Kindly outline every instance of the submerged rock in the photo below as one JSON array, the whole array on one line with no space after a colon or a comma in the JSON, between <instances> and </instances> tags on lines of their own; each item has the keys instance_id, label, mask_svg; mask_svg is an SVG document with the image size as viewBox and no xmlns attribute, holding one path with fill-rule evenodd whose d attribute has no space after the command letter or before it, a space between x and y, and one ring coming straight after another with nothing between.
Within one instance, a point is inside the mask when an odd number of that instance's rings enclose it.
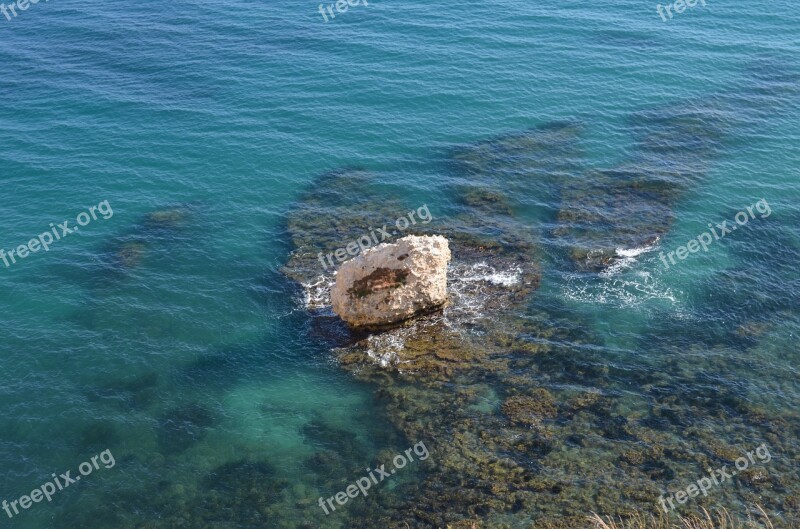
<instances>
[{"instance_id":1,"label":"submerged rock","mask_svg":"<svg viewBox=\"0 0 800 529\"><path fill-rule=\"evenodd\" d=\"M180 237L182 232L189 226L190 216L193 212L194 206L190 204L183 204L168 208L152 211L146 214L124 232L107 242L102 252L103 264L106 272L110 272L115 280L142 265L146 258L168 244L173 244Z\"/></svg>"},{"instance_id":2,"label":"submerged rock","mask_svg":"<svg viewBox=\"0 0 800 529\"><path fill-rule=\"evenodd\" d=\"M602 272L619 260L646 251L668 232L674 216L672 209L675 187L669 183L647 179L645 168L630 166L589 173L591 177L585 182L577 182L565 187L561 193L561 204L557 219L558 225L552 234L569 248L568 255L579 271Z\"/></svg>"},{"instance_id":3,"label":"submerged rock","mask_svg":"<svg viewBox=\"0 0 800 529\"><path fill-rule=\"evenodd\" d=\"M686 193L705 180L730 128L723 110L712 103L700 102L691 109L656 109L636 113L629 119L634 141L629 158L618 165L604 169L579 170L580 178L564 179L560 185L557 225L552 234L559 245L567 249L566 254L576 271L596 273L613 272L618 264L623 266L639 254L650 251L671 228L676 204Z\"/></svg>"},{"instance_id":4,"label":"submerged rock","mask_svg":"<svg viewBox=\"0 0 800 529\"><path fill-rule=\"evenodd\" d=\"M121 245L115 256L115 261L121 268L128 269L137 267L141 262L147 250L147 245L142 242L129 242Z\"/></svg>"},{"instance_id":5,"label":"submerged rock","mask_svg":"<svg viewBox=\"0 0 800 529\"><path fill-rule=\"evenodd\" d=\"M542 419L551 418L555 417L557 413L557 409L552 395L545 388L540 388L534 391L534 396L530 397L526 396L513 396L507 399L503 404L501 408L502 412L515 424L528 425L535 425L540 423Z\"/></svg>"},{"instance_id":6,"label":"submerged rock","mask_svg":"<svg viewBox=\"0 0 800 529\"><path fill-rule=\"evenodd\" d=\"M408 319L419 313L441 306L447 300L447 268L451 255L447 239L441 236L407 236L392 244L382 244L343 264L337 274L331 297L334 311L352 327L377 326L395 323Z\"/></svg>"},{"instance_id":7,"label":"submerged rock","mask_svg":"<svg viewBox=\"0 0 800 529\"><path fill-rule=\"evenodd\" d=\"M174 207L151 212L146 215L143 223L145 227L156 229L178 229L185 223L187 215L187 209L184 207Z\"/></svg>"}]
</instances>

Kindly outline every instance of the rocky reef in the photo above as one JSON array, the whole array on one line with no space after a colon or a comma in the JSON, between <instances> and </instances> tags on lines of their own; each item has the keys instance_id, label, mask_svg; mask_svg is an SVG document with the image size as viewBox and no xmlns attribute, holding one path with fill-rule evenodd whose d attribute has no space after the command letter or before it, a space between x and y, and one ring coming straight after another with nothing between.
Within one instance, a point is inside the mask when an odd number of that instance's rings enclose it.
<instances>
[{"instance_id":1,"label":"rocky reef","mask_svg":"<svg viewBox=\"0 0 800 529\"><path fill-rule=\"evenodd\" d=\"M569 257L579 271L601 272L625 256L626 251L645 249L652 246L668 232L674 218L673 209L678 199L688 190L702 181L719 149L723 131L720 116L709 110L643 112L632 117L632 128L636 138L630 161L612 169L589 171L579 179L566 184L561 192L561 207L558 214L558 225L553 234L569 247Z\"/></svg>"},{"instance_id":2,"label":"rocky reef","mask_svg":"<svg viewBox=\"0 0 800 529\"><path fill-rule=\"evenodd\" d=\"M393 494L371 496L347 512L348 524L368 528L584 528L590 511L617 516L656 511L658 498L671 487L692 482L708 468L726 465L744 446L731 439L767 439L771 448L797 454L795 442L780 439L778 432L799 417L793 410L770 416L733 387L703 391L709 385L679 365L666 361L662 373L645 366L618 368L611 359L596 357L600 340L576 314L560 314L557 307L537 307L544 236L566 244L568 258L578 270L593 273L604 271L618 259L617 249L652 245L669 229L676 200L704 178L722 136L713 115L669 113L636 115L641 124L634 161L611 170L583 171L580 180L571 176L579 156L577 147L582 126L559 122L454 150L449 166L452 172L444 187L457 206L446 211L439 222L413 231L443 233L451 242L449 303L441 313L427 315L387 331L361 334L332 322L326 286L333 280L311 264L317 251L334 248L400 215L405 209L390 198L372 192L379 177L359 171L351 183L345 171L324 177L296 208L288 227L298 247L286 267L289 276L304 280L317 335L326 338L341 367L376 387L375 395L400 435L411 442L423 440L433 448L419 480L397 486ZM759 501L774 510L797 509L790 493L765 499L763 490L789 490L786 476L797 474L782 463L773 473L762 469L743 476L735 488L717 490L715 498L698 498L693 507L709 507L714 503L737 506ZM534 192L557 198L560 208L540 215L554 230L541 234L527 222L526 198ZM636 397L622 389L619 378L644 390ZM670 345L655 341L640 346L668 351ZM347 194L353 185L367 192Z\"/></svg>"}]
</instances>

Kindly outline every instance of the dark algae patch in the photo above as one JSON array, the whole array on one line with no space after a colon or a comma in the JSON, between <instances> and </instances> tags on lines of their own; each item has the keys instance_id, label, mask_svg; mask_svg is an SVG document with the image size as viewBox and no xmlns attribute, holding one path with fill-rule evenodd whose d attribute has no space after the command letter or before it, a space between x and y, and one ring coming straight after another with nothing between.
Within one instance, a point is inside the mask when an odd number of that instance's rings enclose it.
<instances>
[{"instance_id":1,"label":"dark algae patch","mask_svg":"<svg viewBox=\"0 0 800 529\"><path fill-rule=\"evenodd\" d=\"M399 269L377 268L374 272L354 282L352 287L348 290L348 294L355 297L362 298L374 293L397 288L405 284L408 276L408 271L403 269Z\"/></svg>"}]
</instances>

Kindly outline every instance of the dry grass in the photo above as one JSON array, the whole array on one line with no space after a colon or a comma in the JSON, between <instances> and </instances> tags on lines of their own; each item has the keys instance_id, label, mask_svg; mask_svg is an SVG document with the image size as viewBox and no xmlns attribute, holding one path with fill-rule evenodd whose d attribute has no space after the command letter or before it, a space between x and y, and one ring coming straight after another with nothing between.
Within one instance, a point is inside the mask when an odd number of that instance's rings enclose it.
<instances>
[{"instance_id":1,"label":"dry grass","mask_svg":"<svg viewBox=\"0 0 800 529\"><path fill-rule=\"evenodd\" d=\"M775 529L770 519L763 509L759 506L758 508L760 515L756 520L750 517L744 522L736 521L727 510L722 509L711 515L707 510L703 509L703 516L678 517L671 519L663 515L657 516L635 515L624 520L620 518L617 522L611 518L605 519L594 513L589 519L593 524L594 529Z\"/></svg>"}]
</instances>

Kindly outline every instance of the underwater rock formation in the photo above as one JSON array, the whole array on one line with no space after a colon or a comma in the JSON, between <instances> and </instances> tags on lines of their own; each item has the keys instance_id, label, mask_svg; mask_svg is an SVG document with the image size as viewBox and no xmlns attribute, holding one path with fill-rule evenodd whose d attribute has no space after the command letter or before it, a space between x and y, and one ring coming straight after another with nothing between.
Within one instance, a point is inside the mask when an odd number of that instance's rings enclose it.
<instances>
[{"instance_id":1,"label":"underwater rock formation","mask_svg":"<svg viewBox=\"0 0 800 529\"><path fill-rule=\"evenodd\" d=\"M103 253L103 260L108 270L122 273L130 271L140 266L152 251L160 246L173 243L188 226L190 215L194 212L195 206L190 204L181 204L173 207L151 211L146 214L125 232L117 236L106 244Z\"/></svg>"},{"instance_id":2,"label":"underwater rock formation","mask_svg":"<svg viewBox=\"0 0 800 529\"><path fill-rule=\"evenodd\" d=\"M447 267L451 257L447 239L440 236L407 236L392 244L382 244L343 264L337 274L331 297L334 311L349 324L354 327L385 325L405 320L419 313L441 306L447 300Z\"/></svg>"},{"instance_id":3,"label":"underwater rock formation","mask_svg":"<svg viewBox=\"0 0 800 529\"><path fill-rule=\"evenodd\" d=\"M569 248L569 257L576 269L583 272L602 272L627 255L646 251L656 244L669 230L674 218L673 210L680 197L705 179L714 158L721 148L725 130L724 124L717 112L709 107L684 111L676 110L642 112L634 116L631 123L635 138L631 159L614 168L589 171L584 178L565 184L561 192L561 206L558 215L558 226L552 233Z\"/></svg>"},{"instance_id":4,"label":"underwater rock formation","mask_svg":"<svg viewBox=\"0 0 800 529\"><path fill-rule=\"evenodd\" d=\"M780 438L779 431L798 419L794 409L771 415L741 395L741 380L726 380L721 392L718 379L699 376L669 353L657 367L608 357L609 351L591 330L593 326L571 307L537 295L542 257L540 225L555 240L550 255L563 253L578 271L603 271L618 259L617 250L649 247L670 229L677 201L705 178L727 129L709 110L678 112L671 110L637 114L633 120L634 156L613 169L597 170L578 165L580 125L558 123L461 147L451 157L453 172L442 183L450 206L436 205L437 224L415 227L414 234L437 233L447 237L452 254L447 304L441 311L406 321L391 330L366 334L331 321L326 294L309 303L314 339L326 339L341 367L376 388L375 397L396 430L404 439L429 441L431 456L413 483L399 485L391 495L372 494L347 514L346 525L372 529L424 529L488 527L519 529L583 527L589 510L617 516L656 510L662 492L693 481L708 468L727 464L758 439L764 439L775 452L797 454L796 440ZM404 212L397 199L377 191L380 178L361 172L351 179L342 172L318 182L293 211L288 228L296 249L285 269L288 275L324 292L324 282L304 273L316 264L316 251L335 248ZM721 502L738 508L744 502L760 502L770 509L797 508L797 495L759 495L765 490L788 490L784 479L798 472L775 459L768 468L743 476L737 487L719 488L713 498L695 499L697 509ZM709 356L707 372L726 372L717 362L731 362L727 352ZM667 353L671 347L653 339L640 347ZM626 383L642 388L641 395L629 392ZM713 448L717 439L727 439L725 449Z\"/></svg>"}]
</instances>

